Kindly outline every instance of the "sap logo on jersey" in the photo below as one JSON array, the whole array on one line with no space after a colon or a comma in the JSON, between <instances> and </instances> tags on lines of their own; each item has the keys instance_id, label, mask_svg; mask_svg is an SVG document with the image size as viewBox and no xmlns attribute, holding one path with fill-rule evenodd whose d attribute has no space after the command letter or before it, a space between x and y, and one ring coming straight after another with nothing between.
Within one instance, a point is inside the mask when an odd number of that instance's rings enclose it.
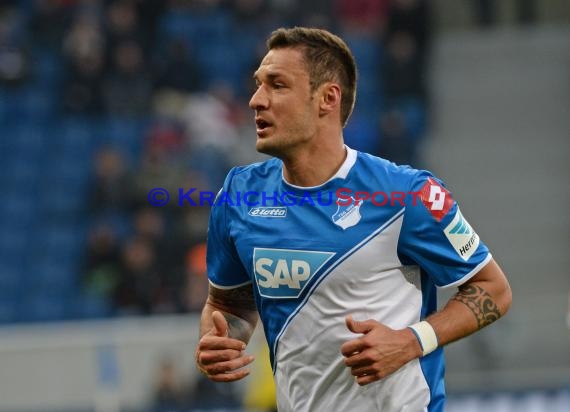
<instances>
[{"instance_id":1,"label":"sap logo on jersey","mask_svg":"<svg viewBox=\"0 0 570 412\"><path fill-rule=\"evenodd\" d=\"M456 251L463 260L467 261L473 254L479 245L479 237L473 230L469 224L462 215L458 208L454 218L444 230L446 236Z\"/></svg>"},{"instance_id":2,"label":"sap logo on jersey","mask_svg":"<svg viewBox=\"0 0 570 412\"><path fill-rule=\"evenodd\" d=\"M254 262L254 271L257 285L261 296L272 298L295 298L299 297L304 288L312 277L322 268L324 264L334 256L335 252L328 252L284 249L254 248L253 260Z\"/></svg>"}]
</instances>

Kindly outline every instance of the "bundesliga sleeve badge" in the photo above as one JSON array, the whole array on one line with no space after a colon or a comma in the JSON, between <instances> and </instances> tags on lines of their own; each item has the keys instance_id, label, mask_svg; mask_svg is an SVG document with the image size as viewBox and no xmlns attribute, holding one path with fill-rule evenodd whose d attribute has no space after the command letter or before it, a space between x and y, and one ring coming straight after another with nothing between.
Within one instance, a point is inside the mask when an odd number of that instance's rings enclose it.
<instances>
[{"instance_id":1,"label":"bundesliga sleeve badge","mask_svg":"<svg viewBox=\"0 0 570 412\"><path fill-rule=\"evenodd\" d=\"M430 213L438 222L442 220L445 215L450 211L454 203L451 193L435 180L429 176L426 182L420 191L420 199Z\"/></svg>"},{"instance_id":2,"label":"bundesliga sleeve badge","mask_svg":"<svg viewBox=\"0 0 570 412\"><path fill-rule=\"evenodd\" d=\"M479 237L466 220L458 208L457 211L453 219L444 230L445 235L455 250L462 259L466 261L471 257L478 247L480 242Z\"/></svg>"}]
</instances>

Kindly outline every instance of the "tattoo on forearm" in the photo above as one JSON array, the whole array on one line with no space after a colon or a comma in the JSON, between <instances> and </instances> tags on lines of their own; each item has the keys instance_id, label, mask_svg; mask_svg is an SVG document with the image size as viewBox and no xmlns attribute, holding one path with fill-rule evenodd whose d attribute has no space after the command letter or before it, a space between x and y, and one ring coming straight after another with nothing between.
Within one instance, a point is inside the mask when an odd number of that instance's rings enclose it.
<instances>
[{"instance_id":1,"label":"tattoo on forearm","mask_svg":"<svg viewBox=\"0 0 570 412\"><path fill-rule=\"evenodd\" d=\"M462 303L468 307L474 315L477 321L478 328L480 329L492 323L501 317L500 311L490 294L480 287L475 285L466 285L459 288L459 292L451 299Z\"/></svg>"},{"instance_id":2,"label":"tattoo on forearm","mask_svg":"<svg viewBox=\"0 0 570 412\"><path fill-rule=\"evenodd\" d=\"M228 323L228 335L233 338L248 342L251 335L252 331L251 325L245 320L237 316L228 313L224 313L224 317L225 317Z\"/></svg>"},{"instance_id":3,"label":"tattoo on forearm","mask_svg":"<svg viewBox=\"0 0 570 412\"><path fill-rule=\"evenodd\" d=\"M251 285L247 285L245 286L227 290L225 289L221 289L210 287L209 294L212 303L219 306L223 306L231 308L242 308L246 310L256 310L255 302Z\"/></svg>"},{"instance_id":4,"label":"tattoo on forearm","mask_svg":"<svg viewBox=\"0 0 570 412\"><path fill-rule=\"evenodd\" d=\"M232 289L219 289L211 286L209 292L209 302L213 307L222 311L228 323L228 336L248 342L250 337L257 322L257 311L253 292L252 285L245 285L245 286Z\"/></svg>"}]
</instances>

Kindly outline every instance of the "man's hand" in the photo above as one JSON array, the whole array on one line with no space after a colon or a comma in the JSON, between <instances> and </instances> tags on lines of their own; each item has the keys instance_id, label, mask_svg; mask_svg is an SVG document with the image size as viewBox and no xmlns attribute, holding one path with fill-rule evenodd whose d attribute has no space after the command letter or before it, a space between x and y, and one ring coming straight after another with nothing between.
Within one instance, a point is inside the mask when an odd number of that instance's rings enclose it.
<instances>
[{"instance_id":1,"label":"man's hand","mask_svg":"<svg viewBox=\"0 0 570 412\"><path fill-rule=\"evenodd\" d=\"M356 321L350 316L346 316L346 326L351 332L363 335L345 343L341 347L341 352L345 358L344 362L346 366L350 367L352 375L356 377L358 385L366 385L384 378L397 370L412 359L419 357L422 353L420 345L412 331L408 329L394 330L374 320Z\"/></svg>"},{"instance_id":2,"label":"man's hand","mask_svg":"<svg viewBox=\"0 0 570 412\"><path fill-rule=\"evenodd\" d=\"M244 351L246 347L246 343L240 340L228 337L228 324L222 313L215 310L212 314L213 327L201 338L198 344L195 357L198 368L210 379L217 382L229 382L238 380L243 378L250 374L249 369L240 369L254 361L254 357L245 355Z\"/></svg>"}]
</instances>

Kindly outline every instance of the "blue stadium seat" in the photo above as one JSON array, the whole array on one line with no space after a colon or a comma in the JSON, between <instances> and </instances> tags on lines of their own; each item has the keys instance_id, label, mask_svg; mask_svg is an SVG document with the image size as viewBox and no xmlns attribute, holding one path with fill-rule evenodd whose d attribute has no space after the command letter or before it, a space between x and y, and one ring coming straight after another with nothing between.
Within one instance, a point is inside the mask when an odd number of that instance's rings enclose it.
<instances>
[{"instance_id":1,"label":"blue stadium seat","mask_svg":"<svg viewBox=\"0 0 570 412\"><path fill-rule=\"evenodd\" d=\"M9 129L10 133L10 146L16 148L20 151L29 150L37 151L41 153L48 144L49 137L43 123L39 123L35 122L35 118L32 118L25 122L16 122L6 125Z\"/></svg>"},{"instance_id":2,"label":"blue stadium seat","mask_svg":"<svg viewBox=\"0 0 570 412\"><path fill-rule=\"evenodd\" d=\"M11 90L5 92L4 97L7 101L3 108L5 118L10 121L20 124L26 124L30 122L37 124L42 123L46 123L52 120L56 113L57 106L54 101L54 94L37 88L32 85L26 85L25 87Z\"/></svg>"},{"instance_id":3,"label":"blue stadium seat","mask_svg":"<svg viewBox=\"0 0 570 412\"><path fill-rule=\"evenodd\" d=\"M4 125L8 122L10 117L9 114L10 109L9 104L9 100L8 96L6 92L0 88L0 122L3 126ZM1 128L4 130L5 125Z\"/></svg>"},{"instance_id":4,"label":"blue stadium seat","mask_svg":"<svg viewBox=\"0 0 570 412\"><path fill-rule=\"evenodd\" d=\"M243 51L228 46L224 44L213 44L209 46L204 46L200 48L197 55L205 69L206 84L211 85L221 81L231 85L239 86L244 81L250 61L243 58Z\"/></svg>"},{"instance_id":5,"label":"blue stadium seat","mask_svg":"<svg viewBox=\"0 0 570 412\"><path fill-rule=\"evenodd\" d=\"M400 111L403 113L409 132L414 139L419 139L423 137L426 131L428 118L427 117L427 109L420 99L409 98L407 99L401 99L398 101L392 103L387 109L395 109Z\"/></svg>"},{"instance_id":6,"label":"blue stadium seat","mask_svg":"<svg viewBox=\"0 0 570 412\"><path fill-rule=\"evenodd\" d=\"M34 241L34 232L32 228L36 223L23 223L13 220L8 223L0 229L0 269L4 266L16 268L14 273L19 274L25 262L29 257L29 252ZM0 277L5 275L0 270ZM0 287L4 283L0 280ZM8 271L5 273L13 273Z\"/></svg>"},{"instance_id":7,"label":"blue stadium seat","mask_svg":"<svg viewBox=\"0 0 570 412\"><path fill-rule=\"evenodd\" d=\"M16 288L11 289L5 288L5 285L0 285L1 289L0 290L0 324L9 323L15 321L16 319L17 308L20 300L20 290Z\"/></svg>"},{"instance_id":8,"label":"blue stadium seat","mask_svg":"<svg viewBox=\"0 0 570 412\"><path fill-rule=\"evenodd\" d=\"M0 230L0 254L3 256L12 254L18 256L29 248L29 237L27 232L22 230L14 231Z\"/></svg>"},{"instance_id":9,"label":"blue stadium seat","mask_svg":"<svg viewBox=\"0 0 570 412\"><path fill-rule=\"evenodd\" d=\"M99 226L107 226L112 228L118 239L124 240L132 236L133 229L131 223L132 215L127 212L121 212L110 210L104 210L94 215L90 216L87 223L87 231L90 231Z\"/></svg>"},{"instance_id":10,"label":"blue stadium seat","mask_svg":"<svg viewBox=\"0 0 570 412\"><path fill-rule=\"evenodd\" d=\"M345 36L345 40L351 49L355 57L358 66L360 70L378 70L379 65L382 53L382 46L379 40L371 36L357 35Z\"/></svg>"},{"instance_id":11,"label":"blue stadium seat","mask_svg":"<svg viewBox=\"0 0 570 412\"><path fill-rule=\"evenodd\" d=\"M407 107L406 115L406 119L411 129L413 134L418 138L422 137L425 134L427 126L427 113L425 105L419 100L411 101Z\"/></svg>"},{"instance_id":12,"label":"blue stadium seat","mask_svg":"<svg viewBox=\"0 0 570 412\"><path fill-rule=\"evenodd\" d=\"M212 10L205 15L198 16L199 20L198 31L198 35L200 40L208 39L220 43L227 41L231 36L230 27L231 29L232 16L227 11L221 10Z\"/></svg>"},{"instance_id":13,"label":"blue stadium seat","mask_svg":"<svg viewBox=\"0 0 570 412\"><path fill-rule=\"evenodd\" d=\"M41 89L52 92L56 91L60 88L62 79L64 74L64 63L61 57L55 52L48 49L37 48L32 51L32 56L34 63L34 75L32 81L33 86L37 89Z\"/></svg>"},{"instance_id":14,"label":"blue stadium seat","mask_svg":"<svg viewBox=\"0 0 570 412\"><path fill-rule=\"evenodd\" d=\"M112 303L106 298L102 296L86 294L82 294L75 300L75 304L72 317L82 319L99 319L108 317L112 315Z\"/></svg>"},{"instance_id":15,"label":"blue stadium seat","mask_svg":"<svg viewBox=\"0 0 570 412\"><path fill-rule=\"evenodd\" d=\"M17 320L17 308L14 302L4 300L0 298L0 324L6 324L14 322Z\"/></svg>"},{"instance_id":16,"label":"blue stadium seat","mask_svg":"<svg viewBox=\"0 0 570 412\"><path fill-rule=\"evenodd\" d=\"M182 13L176 10L170 10L162 15L159 25L159 35L164 39L181 38L196 41L199 23L197 18L188 13Z\"/></svg>"},{"instance_id":17,"label":"blue stadium seat","mask_svg":"<svg viewBox=\"0 0 570 412\"><path fill-rule=\"evenodd\" d=\"M46 222L45 224L39 226L38 231L41 235L40 251L42 255L49 257L56 262L60 262L61 264L70 266L75 264L83 249L86 247L84 230L82 226L74 223L66 224Z\"/></svg>"},{"instance_id":18,"label":"blue stadium seat","mask_svg":"<svg viewBox=\"0 0 570 412\"><path fill-rule=\"evenodd\" d=\"M37 194L32 186L26 185L16 186L18 185L6 185L0 204L0 219L2 231L19 230L28 227L35 219L35 215L38 209Z\"/></svg>"},{"instance_id":19,"label":"blue stadium seat","mask_svg":"<svg viewBox=\"0 0 570 412\"><path fill-rule=\"evenodd\" d=\"M22 269L20 265L15 264L15 262L9 262L0 257L0 302L7 302L5 301L15 302L19 297L21 285Z\"/></svg>"},{"instance_id":20,"label":"blue stadium seat","mask_svg":"<svg viewBox=\"0 0 570 412\"><path fill-rule=\"evenodd\" d=\"M365 71L359 72L359 79L357 89L356 107L355 112L359 112L363 110L368 112L373 111L378 113L383 102L382 95L379 89L379 76L375 73Z\"/></svg>"},{"instance_id":21,"label":"blue stadium seat","mask_svg":"<svg viewBox=\"0 0 570 412\"><path fill-rule=\"evenodd\" d=\"M35 185L38 181L38 178L41 174L42 167L41 162L25 162L19 157L10 154L8 158L2 163L2 176L0 177L0 181L2 181L4 188L8 187L12 188L29 189L34 190Z\"/></svg>"},{"instance_id":22,"label":"blue stadium seat","mask_svg":"<svg viewBox=\"0 0 570 412\"><path fill-rule=\"evenodd\" d=\"M63 215L67 215L70 217L82 211L86 206L86 200L83 192L74 190L69 185L55 184L51 184L47 183L39 193L39 200L42 216Z\"/></svg>"},{"instance_id":23,"label":"blue stadium seat","mask_svg":"<svg viewBox=\"0 0 570 412\"><path fill-rule=\"evenodd\" d=\"M349 146L357 150L372 152L376 151L377 142L379 137L379 129L377 116L371 115L366 116L365 114L356 112L350 120L344 131L344 135L347 143Z\"/></svg>"},{"instance_id":24,"label":"blue stadium seat","mask_svg":"<svg viewBox=\"0 0 570 412\"><path fill-rule=\"evenodd\" d=\"M61 120L53 129L51 133L54 144L54 148L59 153L65 156L67 155L85 161L89 160L90 156L97 144L99 125L94 119L79 116L77 117L67 117Z\"/></svg>"},{"instance_id":25,"label":"blue stadium seat","mask_svg":"<svg viewBox=\"0 0 570 412\"><path fill-rule=\"evenodd\" d=\"M164 41L168 39L178 38L187 40L192 44L198 44L204 41L222 41L230 39L231 15L224 11L210 11L206 13L195 13L187 11L175 10L171 10L163 14L159 26L159 36Z\"/></svg>"},{"instance_id":26,"label":"blue stadium seat","mask_svg":"<svg viewBox=\"0 0 570 412\"><path fill-rule=\"evenodd\" d=\"M53 260L43 260L31 263L27 269L27 276L23 283L27 289L41 293L62 297L72 294L76 287L77 280L76 271L68 265L62 264Z\"/></svg>"},{"instance_id":27,"label":"blue stadium seat","mask_svg":"<svg viewBox=\"0 0 570 412\"><path fill-rule=\"evenodd\" d=\"M57 321L68 319L70 313L71 301L70 297L63 298L60 296L51 296L41 291L29 294L18 304L17 320L21 322L34 322Z\"/></svg>"},{"instance_id":28,"label":"blue stadium seat","mask_svg":"<svg viewBox=\"0 0 570 412\"><path fill-rule=\"evenodd\" d=\"M75 157L70 153L57 153L52 155L44 161L45 169L41 178L42 192L62 190L68 191L72 195L77 195L81 197L85 190L92 172L92 166L90 161L91 155L87 160L80 157Z\"/></svg>"},{"instance_id":29,"label":"blue stadium seat","mask_svg":"<svg viewBox=\"0 0 570 412\"><path fill-rule=\"evenodd\" d=\"M99 143L103 145L107 145L115 147L133 157L137 158L143 146L149 122L147 119L134 119L114 117L109 117L103 122L98 130L99 136Z\"/></svg>"},{"instance_id":30,"label":"blue stadium seat","mask_svg":"<svg viewBox=\"0 0 570 412\"><path fill-rule=\"evenodd\" d=\"M33 88L26 93L23 109L26 115L34 119L35 122L39 122L48 123L56 116L58 105L55 99L55 94L50 91L45 89Z\"/></svg>"},{"instance_id":31,"label":"blue stadium seat","mask_svg":"<svg viewBox=\"0 0 570 412\"><path fill-rule=\"evenodd\" d=\"M11 137L6 143L7 167L18 170L24 168L30 170L32 175L37 174L40 167L48 145L48 136L45 125L32 122L17 123L9 122L5 122L2 133L6 132L6 135Z\"/></svg>"}]
</instances>

